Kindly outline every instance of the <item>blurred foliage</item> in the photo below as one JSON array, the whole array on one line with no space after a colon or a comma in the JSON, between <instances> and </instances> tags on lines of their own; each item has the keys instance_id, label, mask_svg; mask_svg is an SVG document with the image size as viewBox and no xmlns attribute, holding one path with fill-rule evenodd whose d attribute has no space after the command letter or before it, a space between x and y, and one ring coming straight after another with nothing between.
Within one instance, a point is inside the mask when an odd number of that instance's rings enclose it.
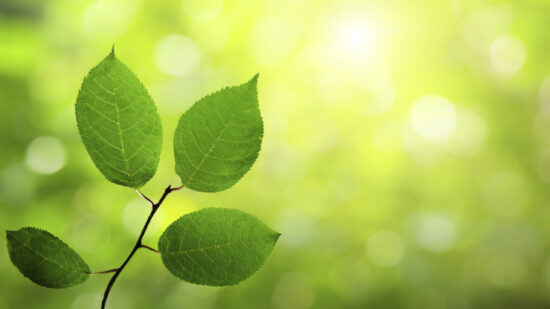
<instances>
[{"instance_id":1,"label":"blurred foliage","mask_svg":"<svg viewBox=\"0 0 550 309\"><path fill-rule=\"evenodd\" d=\"M240 84L258 71L260 104L265 121L265 137L259 159L247 176L232 189L213 195L184 190L168 197L144 241L154 246L163 228L184 213L210 206L239 208L256 216L283 234L265 266L248 280L234 287L212 288L183 283L164 270L159 256L147 251L138 252L113 289L110 308L550 308L550 190L550 38L548 34L550 2L543 0L420 0L353 1L349 0L207 0L203 1L135 0L0 0L0 228L13 230L28 225L46 229L74 247L95 272L118 266L132 247L149 209L132 190L111 184L96 170L81 143L75 123L74 104L79 86L88 69L104 57L115 42L118 56L141 78L158 106L165 132L159 172L142 190L155 200L168 184L179 185L173 167L172 138L178 116L198 98L223 86ZM10 264L3 236L0 241L0 308L97 308L109 276L95 276L78 287L56 291L33 285Z\"/></svg>"}]
</instances>

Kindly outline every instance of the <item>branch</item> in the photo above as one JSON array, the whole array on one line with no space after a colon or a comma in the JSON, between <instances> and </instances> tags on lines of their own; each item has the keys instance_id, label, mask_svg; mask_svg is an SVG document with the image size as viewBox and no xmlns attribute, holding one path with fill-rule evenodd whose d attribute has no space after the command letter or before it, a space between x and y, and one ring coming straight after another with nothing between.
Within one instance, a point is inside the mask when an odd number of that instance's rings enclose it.
<instances>
[{"instance_id":1,"label":"branch","mask_svg":"<svg viewBox=\"0 0 550 309\"><path fill-rule=\"evenodd\" d=\"M152 205L152 209L144 225L136 243L132 250L126 259L120 267L115 270L115 273L110 280L105 291L102 302L101 307L103 309L105 308L106 302L110 291L116 280L122 271L124 269L135 253L140 247L143 247L142 242L143 237L154 215L168 194L179 189L183 188L183 185L179 187L173 188L169 186L165 189L163 194L157 203L152 203L152 201L146 197L138 190L137 191L140 195L148 201Z\"/></svg>"}]
</instances>

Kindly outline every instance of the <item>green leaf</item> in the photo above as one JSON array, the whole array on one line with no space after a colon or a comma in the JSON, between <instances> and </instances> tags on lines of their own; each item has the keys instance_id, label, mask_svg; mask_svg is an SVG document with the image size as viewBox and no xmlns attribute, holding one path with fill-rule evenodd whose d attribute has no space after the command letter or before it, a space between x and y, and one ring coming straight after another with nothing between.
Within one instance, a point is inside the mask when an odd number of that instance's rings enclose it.
<instances>
[{"instance_id":1,"label":"green leaf","mask_svg":"<svg viewBox=\"0 0 550 309\"><path fill-rule=\"evenodd\" d=\"M176 172L181 178L184 186L197 191L208 192L215 192L224 190L234 185L250 168L257 158L260 149L263 132L263 124L258 104L257 93L257 74L251 80L242 85L223 89L201 99L182 115L177 126L174 137L174 150L176 166Z\"/></svg>"},{"instance_id":2,"label":"green leaf","mask_svg":"<svg viewBox=\"0 0 550 309\"><path fill-rule=\"evenodd\" d=\"M268 227L254 216L235 209L213 208L208 208L182 216L168 227L159 239L159 250L161 254L163 263L170 272L179 278L192 283L215 286L233 285L247 278L259 269L263 264L280 235Z\"/></svg>"},{"instance_id":3,"label":"green leaf","mask_svg":"<svg viewBox=\"0 0 550 309\"><path fill-rule=\"evenodd\" d=\"M113 50L109 55L90 71L84 79L77 98L76 107L76 117L81 137L85 146L95 165L107 179L114 183L133 188L138 188L145 184L155 173L159 162L162 140L162 132L161 123L155 105L148 92L131 70L116 58Z\"/></svg>"},{"instance_id":4,"label":"green leaf","mask_svg":"<svg viewBox=\"0 0 550 309\"><path fill-rule=\"evenodd\" d=\"M8 249L11 261L19 270L23 275L39 285L52 288L67 288L82 283L88 279L90 272L88 265L83 260L76 252L63 242L53 235L46 231L31 227L27 227L16 231L6 231Z\"/></svg>"}]
</instances>

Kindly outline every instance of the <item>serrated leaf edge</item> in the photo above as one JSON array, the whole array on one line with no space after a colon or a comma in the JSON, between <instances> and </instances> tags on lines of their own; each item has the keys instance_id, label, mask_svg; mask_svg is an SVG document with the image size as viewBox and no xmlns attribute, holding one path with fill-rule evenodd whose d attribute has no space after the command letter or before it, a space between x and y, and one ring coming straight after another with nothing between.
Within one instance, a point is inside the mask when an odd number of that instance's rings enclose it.
<instances>
[{"instance_id":1,"label":"serrated leaf edge","mask_svg":"<svg viewBox=\"0 0 550 309\"><path fill-rule=\"evenodd\" d=\"M61 267L62 268L76 272L87 274L91 274L91 271L85 272L72 268L68 268L63 265L59 264L56 262L45 257L37 252L31 247L27 245L14 236L15 233L26 229L33 229L41 231L46 233L50 235L60 242L68 248L75 252L86 265L89 270L89 267L82 257L73 249L67 244L56 236L46 230L39 228L27 226L19 229L20 230L6 230L6 239L8 240L6 243L9 253L9 241L8 237L10 237L31 251L45 260ZM9 254L11 262L15 265L13 260L11 254ZM30 279L30 278L23 273L24 276Z\"/></svg>"},{"instance_id":2,"label":"serrated leaf edge","mask_svg":"<svg viewBox=\"0 0 550 309\"><path fill-rule=\"evenodd\" d=\"M264 124L263 117L261 117L261 112L259 108L259 103L257 87L257 82L259 77L259 73L256 73L251 79L243 83L237 85L231 86L226 86L221 88L202 97L193 104L186 110L182 114L179 119L176 126L176 131L184 114L188 112L194 105L200 102L229 89L241 87L250 84L250 87L256 87L255 96L256 102L256 106L260 115L260 128L261 134L259 139L260 141L260 146L257 153L249 167L245 173L250 170L257 160L262 149L262 145L264 129ZM195 168L190 175L185 181L180 177L182 181L184 188L192 180L195 174L200 168L205 159L207 158L210 152L206 152L206 153ZM220 192L229 189L229 187L219 191L203 191L206 192ZM218 139L210 146L210 151L216 144ZM228 124L221 130L220 137L224 131ZM174 155L175 153L175 139L176 135L174 135ZM176 171L178 165L176 159Z\"/></svg>"},{"instance_id":3,"label":"serrated leaf edge","mask_svg":"<svg viewBox=\"0 0 550 309\"><path fill-rule=\"evenodd\" d=\"M177 219L172 222L164 231L159 239L159 242L168 228L174 223L183 217L187 215L208 209L228 209L240 212L253 217L267 227L270 231L274 233L272 236L274 237L273 244L266 258L262 260L261 264L259 264L257 269L241 279L241 280L231 284L217 285L210 285L208 284L185 280L176 275L169 269L165 266L166 269L176 277L181 280L187 282L198 285L205 286L234 286L245 280L249 278L262 268L266 263L269 256L273 250L277 242L282 234L274 230L268 226L261 220L253 215L241 210L233 208L215 207L208 207L202 209L185 214L181 216ZM169 253L160 251L161 257L163 254L167 255L171 253ZM206 248L196 248L191 250L195 251L200 250ZM188 250L183 250L179 252L193 252Z\"/></svg>"},{"instance_id":4,"label":"serrated leaf edge","mask_svg":"<svg viewBox=\"0 0 550 309\"><path fill-rule=\"evenodd\" d=\"M133 70L132 70L122 61L118 58L115 54L114 44L113 43L110 53L89 70L84 78L83 78L78 91L77 98L74 103L75 106L81 93L84 82L89 76L91 72L99 67L106 59L111 58L118 61L125 67L126 67L133 77L135 77L143 87L145 89L146 97L153 102L154 109L154 113L160 121L160 116L158 112L158 109L149 91ZM140 186L136 186L135 180L130 175L132 187L131 188L137 189L142 186L150 180L156 173L158 169L158 163L155 169L155 171L149 180ZM120 183L110 179L106 177L93 159L92 161L94 165L106 179L114 183L119 185L126 186L126 184ZM80 125L77 120L77 126L79 131L79 135L82 136L82 131ZM162 150L162 137L161 142L159 153L159 160ZM161 138L163 134L162 122L160 126L160 130ZM84 145L88 153L90 152L85 143ZM128 175L132 174L127 171L124 172ZM76 108L75 110L75 118L76 116ZM123 146L122 142L120 146ZM124 163L127 164L127 162Z\"/></svg>"}]
</instances>

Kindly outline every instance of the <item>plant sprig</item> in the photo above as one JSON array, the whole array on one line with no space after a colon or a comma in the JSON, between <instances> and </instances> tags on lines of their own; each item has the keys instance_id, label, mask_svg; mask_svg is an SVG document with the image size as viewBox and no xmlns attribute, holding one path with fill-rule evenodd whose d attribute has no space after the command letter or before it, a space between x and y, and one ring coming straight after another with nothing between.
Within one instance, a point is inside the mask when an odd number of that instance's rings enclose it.
<instances>
[{"instance_id":1,"label":"plant sprig","mask_svg":"<svg viewBox=\"0 0 550 309\"><path fill-rule=\"evenodd\" d=\"M199 100L180 117L174 136L175 170L182 180L182 185L173 188L168 186L156 204L138 189L152 178L158 167L162 142L162 125L155 105L146 89L133 72L116 57L113 48L110 54L91 70L83 81L75 105L77 124L83 143L96 167L111 182L134 189L151 207L151 211L132 250L120 266L106 271L92 272L84 260L65 243L47 231L29 227L14 231L6 231L10 259L23 275L39 285L51 288L66 288L85 282L91 274L113 274L107 285L100 308L105 308L109 294L117 278L140 248L158 253L166 268L178 278L192 283L217 286L233 285L249 277L263 265L280 235L252 215L234 209L208 208L184 215L170 225L162 234L156 250L141 242L153 217L169 194L184 187L201 192L217 192L230 188L244 176L258 157L263 135L263 124L257 98L257 75L242 85L222 89Z\"/></svg>"}]
</instances>

